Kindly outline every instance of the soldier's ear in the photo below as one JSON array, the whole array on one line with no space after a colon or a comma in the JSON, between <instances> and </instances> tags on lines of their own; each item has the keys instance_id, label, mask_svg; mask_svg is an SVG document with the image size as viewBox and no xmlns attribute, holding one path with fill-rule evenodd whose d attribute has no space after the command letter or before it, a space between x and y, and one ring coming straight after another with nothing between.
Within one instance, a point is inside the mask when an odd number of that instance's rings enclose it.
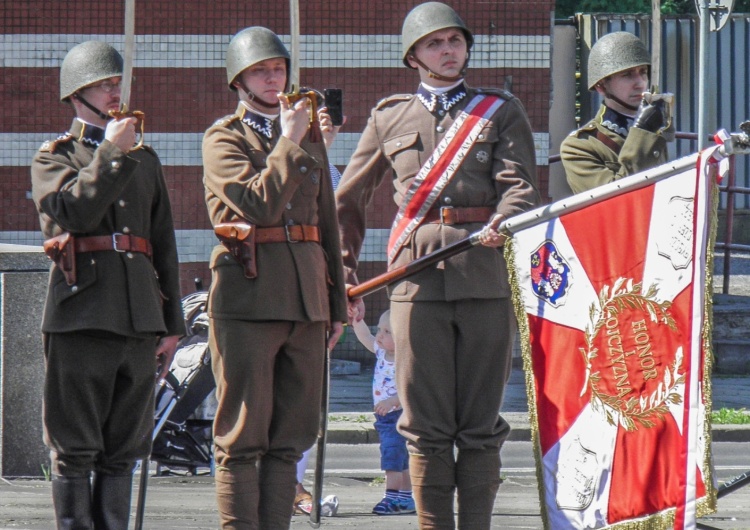
<instances>
[{"instance_id":1,"label":"soldier's ear","mask_svg":"<svg viewBox=\"0 0 750 530\"><path fill-rule=\"evenodd\" d=\"M406 58L410 66L414 69L418 69L418 65L415 60L413 53L409 53Z\"/></svg>"}]
</instances>

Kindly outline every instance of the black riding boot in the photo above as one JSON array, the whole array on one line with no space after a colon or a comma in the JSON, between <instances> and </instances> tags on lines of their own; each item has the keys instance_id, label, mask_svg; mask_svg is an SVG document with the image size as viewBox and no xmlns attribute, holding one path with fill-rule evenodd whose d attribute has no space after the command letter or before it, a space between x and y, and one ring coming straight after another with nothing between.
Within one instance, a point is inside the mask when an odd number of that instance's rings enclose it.
<instances>
[{"instance_id":1,"label":"black riding boot","mask_svg":"<svg viewBox=\"0 0 750 530\"><path fill-rule=\"evenodd\" d=\"M56 520L58 530L89 530L93 529L91 507L91 485L88 477L68 477L55 475L52 480L52 494Z\"/></svg>"},{"instance_id":2,"label":"black riding boot","mask_svg":"<svg viewBox=\"0 0 750 530\"><path fill-rule=\"evenodd\" d=\"M93 492L93 505L92 510L95 530L127 530L130 513L133 474L121 475L111 475L99 473L95 476Z\"/></svg>"}]
</instances>

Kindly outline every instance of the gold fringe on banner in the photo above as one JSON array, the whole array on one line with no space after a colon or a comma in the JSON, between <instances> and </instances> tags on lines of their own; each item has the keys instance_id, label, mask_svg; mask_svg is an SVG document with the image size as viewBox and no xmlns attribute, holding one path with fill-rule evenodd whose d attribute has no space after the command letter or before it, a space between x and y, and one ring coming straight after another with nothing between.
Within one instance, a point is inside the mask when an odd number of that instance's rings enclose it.
<instances>
[{"instance_id":1,"label":"gold fringe on banner","mask_svg":"<svg viewBox=\"0 0 750 530\"><path fill-rule=\"evenodd\" d=\"M714 244L716 240L719 192L717 180L711 175L710 212L708 218L708 232L703 317L702 342L704 355L702 383L705 406L705 412L703 434L706 444L701 465L706 486L706 495L696 500L696 516L700 517L717 512L717 493L711 460L711 427L712 395L711 376L713 368L712 332ZM545 499L546 495L546 487L542 471L543 465L540 443L536 389L532 362L530 332L516 265L517 258L514 237L510 237L505 245L504 256L508 267L512 301L517 319L528 404L531 434L536 467L536 473L542 521L545 529L551 530ZM673 527L675 518L676 508L672 508L640 518L604 527L613 530L665 530Z\"/></svg>"},{"instance_id":2,"label":"gold fringe on banner","mask_svg":"<svg viewBox=\"0 0 750 530\"><path fill-rule=\"evenodd\" d=\"M504 245L504 254L510 278L511 296L517 319L528 405L530 428L536 468L536 472L542 521L545 529L549 529L550 525L545 502L545 487L542 470L542 456L539 438L537 400L533 371L531 352L530 332L516 267L516 262L514 238L510 237Z\"/></svg>"}]
</instances>

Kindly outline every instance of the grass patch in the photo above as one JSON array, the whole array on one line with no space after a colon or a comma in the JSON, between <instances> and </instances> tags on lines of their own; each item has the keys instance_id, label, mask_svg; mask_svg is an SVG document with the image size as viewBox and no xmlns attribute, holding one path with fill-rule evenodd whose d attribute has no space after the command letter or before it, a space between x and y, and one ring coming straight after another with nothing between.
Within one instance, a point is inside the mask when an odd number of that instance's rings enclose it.
<instances>
[{"instance_id":1,"label":"grass patch","mask_svg":"<svg viewBox=\"0 0 750 530\"><path fill-rule=\"evenodd\" d=\"M750 424L750 414L745 408L737 409L722 408L712 412L711 417L713 424Z\"/></svg>"}]
</instances>

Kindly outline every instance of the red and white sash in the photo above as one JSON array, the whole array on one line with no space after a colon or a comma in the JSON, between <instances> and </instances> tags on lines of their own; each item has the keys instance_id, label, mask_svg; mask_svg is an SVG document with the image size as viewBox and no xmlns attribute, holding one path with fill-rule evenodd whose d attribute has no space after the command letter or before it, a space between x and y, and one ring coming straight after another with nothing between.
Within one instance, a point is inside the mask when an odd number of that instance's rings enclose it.
<instances>
[{"instance_id":1,"label":"red and white sash","mask_svg":"<svg viewBox=\"0 0 750 530\"><path fill-rule=\"evenodd\" d=\"M439 195L458 170L465 156L475 143L481 130L506 100L499 97L484 95L476 95L457 118L414 179L406 193L402 201L393 223L388 243L388 265L392 263L399 251L410 235L422 222Z\"/></svg>"}]
</instances>

